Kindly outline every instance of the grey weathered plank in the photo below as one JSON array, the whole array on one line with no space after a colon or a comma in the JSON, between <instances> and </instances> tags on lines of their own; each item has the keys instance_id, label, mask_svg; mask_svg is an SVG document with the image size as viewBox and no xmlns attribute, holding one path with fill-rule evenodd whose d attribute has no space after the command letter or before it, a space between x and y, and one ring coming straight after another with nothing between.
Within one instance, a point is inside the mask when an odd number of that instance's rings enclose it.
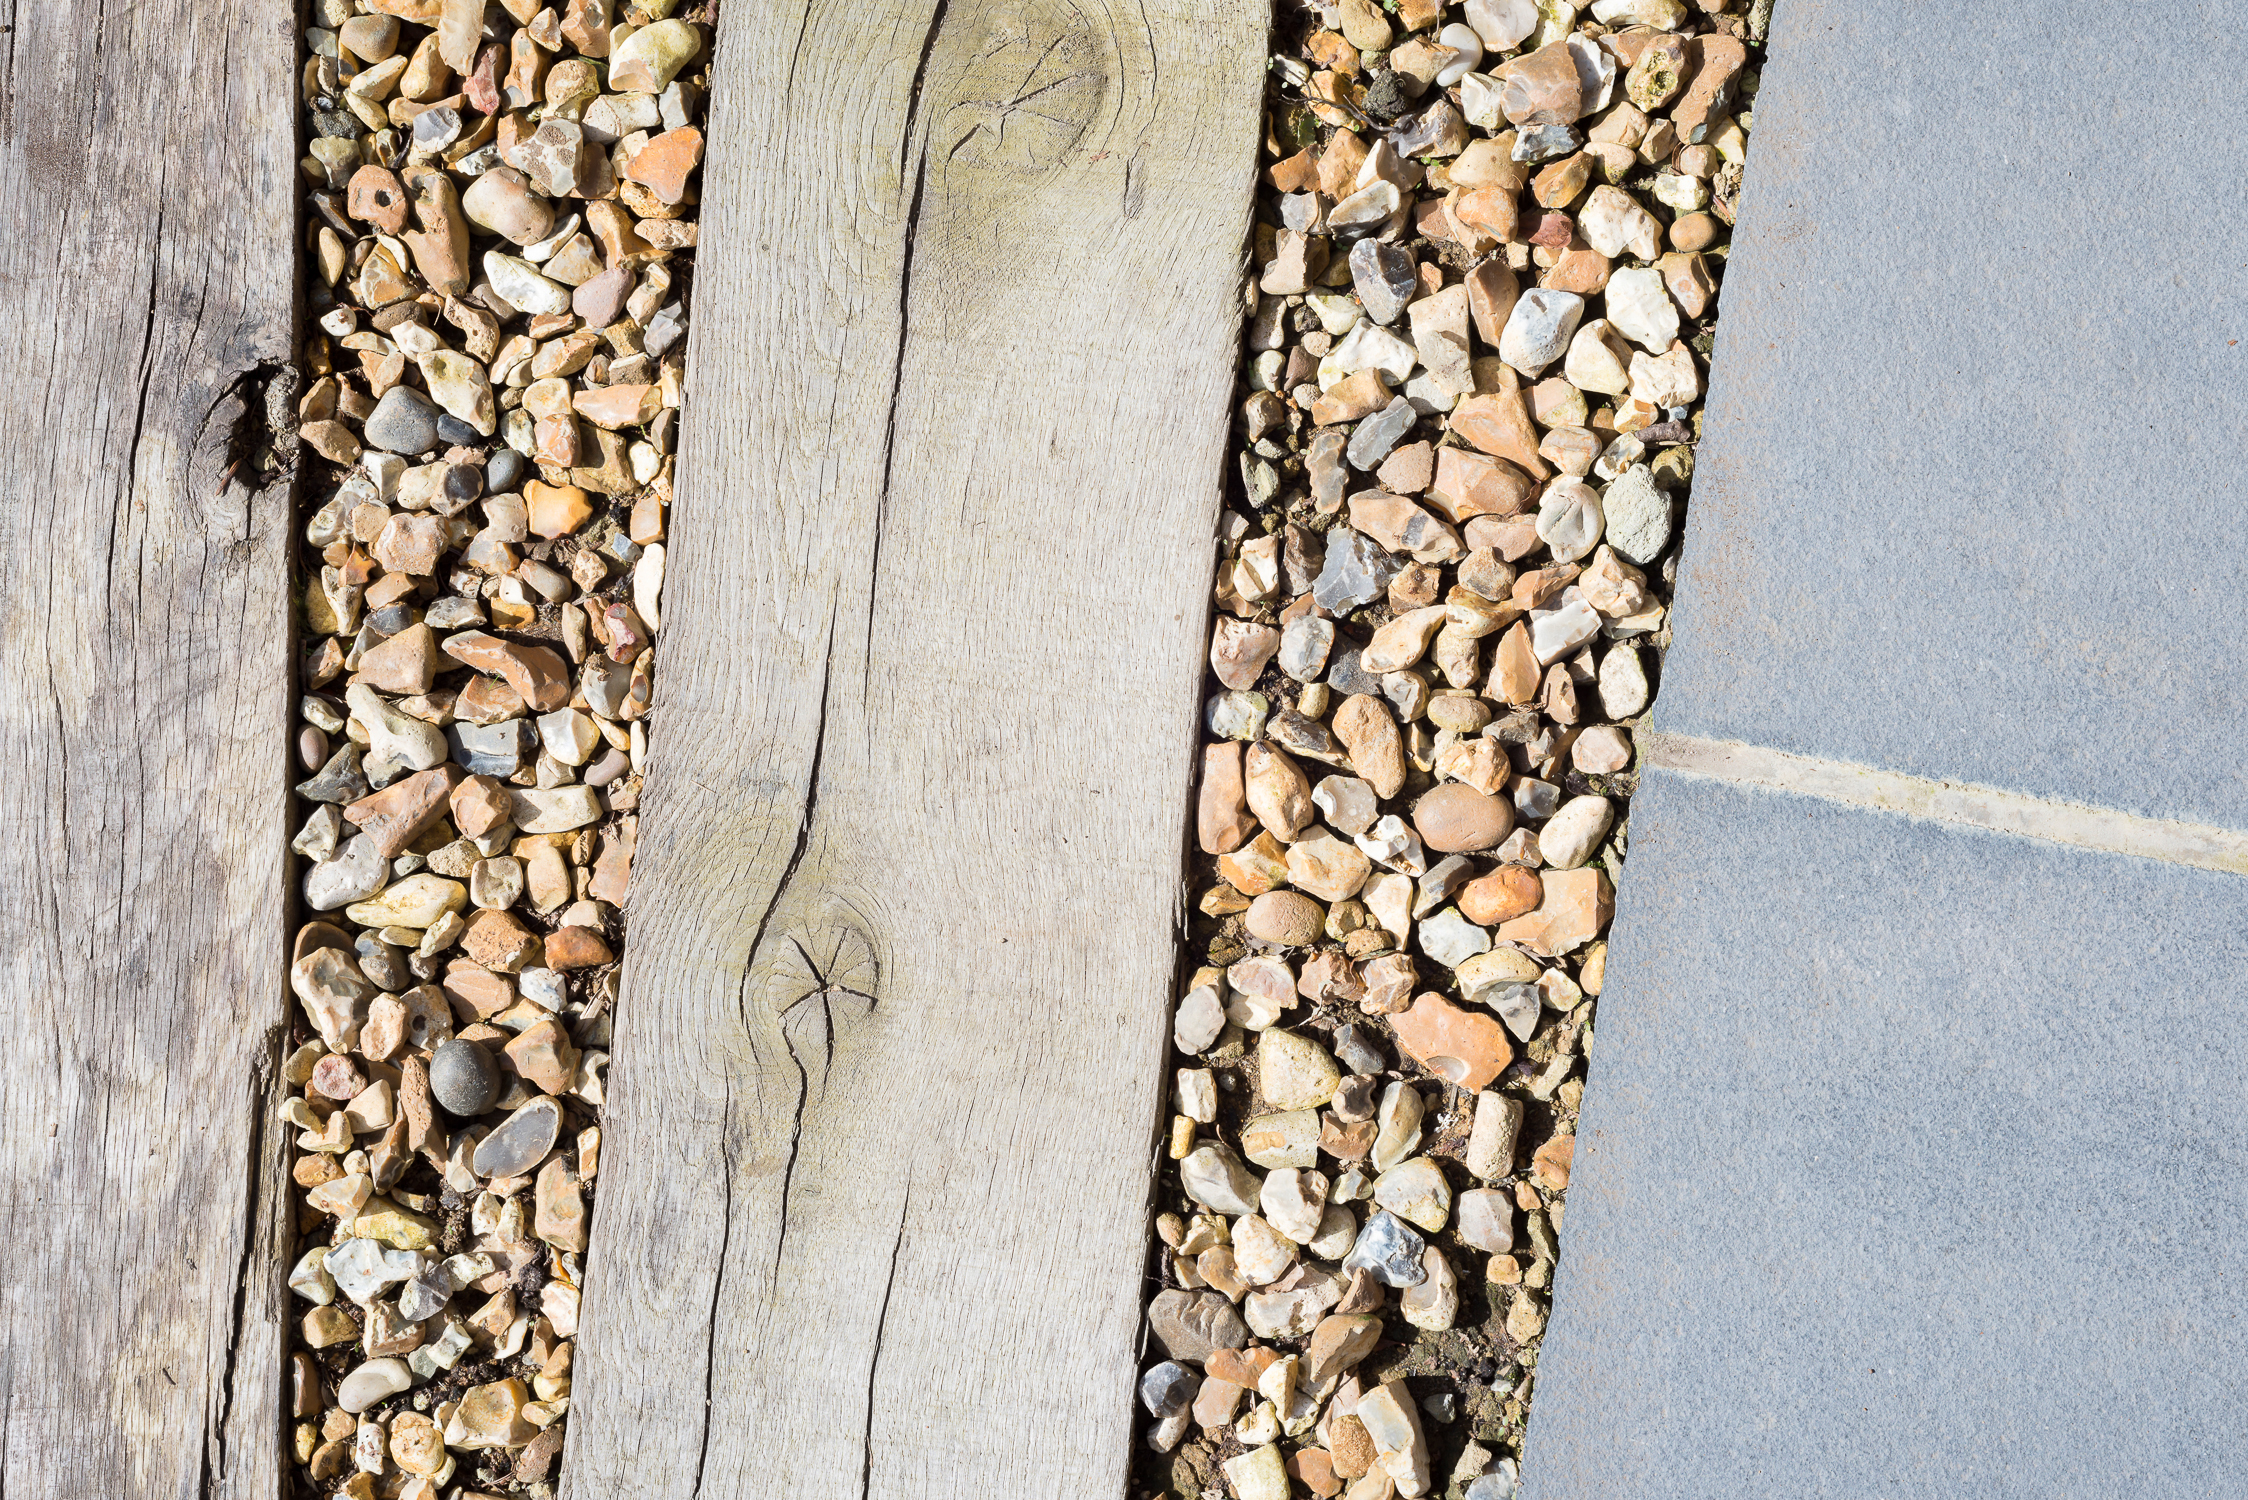
<instances>
[{"instance_id":1,"label":"grey weathered plank","mask_svg":"<svg viewBox=\"0 0 2248 1500\"><path fill-rule=\"evenodd\" d=\"M659 712L614 1056L606 1156L566 1465L574 1495L1079 1495L1124 1482L1152 1143L1177 932L1180 855L1259 105L1266 11L1253 0L953 8L927 0L883 7L732 5L719 57Z\"/></svg>"},{"instance_id":2,"label":"grey weathered plank","mask_svg":"<svg viewBox=\"0 0 2248 1500\"><path fill-rule=\"evenodd\" d=\"M0 331L11 368L0 388L0 632L0 898L6 903L9 1040L0 1067L0 1494L274 1497L281 1477L281 1138L265 1124L282 1006L288 486L219 485L264 374L289 357L293 318L293 48L287 12L239 1L66 4L17 10L0 45Z\"/></svg>"}]
</instances>

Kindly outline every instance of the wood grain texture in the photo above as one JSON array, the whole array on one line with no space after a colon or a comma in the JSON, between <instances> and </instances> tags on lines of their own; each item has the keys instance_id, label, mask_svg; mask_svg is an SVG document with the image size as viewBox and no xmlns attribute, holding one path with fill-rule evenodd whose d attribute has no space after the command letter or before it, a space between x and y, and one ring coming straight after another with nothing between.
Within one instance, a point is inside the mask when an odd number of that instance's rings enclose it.
<instances>
[{"instance_id":1,"label":"wood grain texture","mask_svg":"<svg viewBox=\"0 0 2248 1500\"><path fill-rule=\"evenodd\" d=\"M1152 1153L1180 921L1180 869L1268 19L1257 0L1037 0L1015 5L736 3L720 42L655 739L611 1077L609 1132L565 1466L571 1496L1086 1496L1120 1492L1126 1473Z\"/></svg>"},{"instance_id":2,"label":"wood grain texture","mask_svg":"<svg viewBox=\"0 0 2248 1500\"><path fill-rule=\"evenodd\" d=\"M280 1484L283 1178L270 1094L283 1009L289 486L220 485L238 441L264 417L257 389L290 356L294 295L293 44L289 9L224 0L64 4L14 11L0 50L0 331L10 367L0 391L0 640L0 858L9 1032L0 1077L0 1495L275 1497Z\"/></svg>"}]
</instances>

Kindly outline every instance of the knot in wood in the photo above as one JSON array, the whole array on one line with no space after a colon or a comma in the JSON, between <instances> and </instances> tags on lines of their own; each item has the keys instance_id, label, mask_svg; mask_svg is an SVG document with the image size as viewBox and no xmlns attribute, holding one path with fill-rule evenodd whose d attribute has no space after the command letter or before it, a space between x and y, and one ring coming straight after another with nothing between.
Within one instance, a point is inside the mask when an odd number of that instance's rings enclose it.
<instances>
[{"instance_id":1,"label":"knot in wood","mask_svg":"<svg viewBox=\"0 0 2248 1500\"><path fill-rule=\"evenodd\" d=\"M832 894L822 902L820 910L788 925L768 940L753 961L759 973L758 988L775 1014L784 1016L809 1000L824 999L832 1005L839 999L854 1000L856 1010L869 1013L879 1002L882 965L876 941L862 914Z\"/></svg>"},{"instance_id":2,"label":"knot in wood","mask_svg":"<svg viewBox=\"0 0 2248 1500\"><path fill-rule=\"evenodd\" d=\"M1094 24L1076 6L1054 0L1027 0L991 9L950 86L938 98L948 97L932 137L936 161L943 170L970 166L1019 176L1042 176L1058 168L1088 130L1113 88L1113 53Z\"/></svg>"}]
</instances>

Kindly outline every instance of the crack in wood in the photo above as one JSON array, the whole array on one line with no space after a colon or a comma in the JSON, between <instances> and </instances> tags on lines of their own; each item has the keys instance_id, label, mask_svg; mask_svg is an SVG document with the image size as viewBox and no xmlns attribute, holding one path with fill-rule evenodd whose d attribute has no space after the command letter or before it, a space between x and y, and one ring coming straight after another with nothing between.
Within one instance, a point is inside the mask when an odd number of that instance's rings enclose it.
<instances>
[{"instance_id":1,"label":"crack in wood","mask_svg":"<svg viewBox=\"0 0 2248 1500\"><path fill-rule=\"evenodd\" d=\"M912 1185L909 1179L903 1195L880 1309L873 1334L873 1345L869 1360L865 1402L860 1489L861 1500L869 1500L874 1426L874 1402L883 1344L911 1202Z\"/></svg>"},{"instance_id":2,"label":"crack in wood","mask_svg":"<svg viewBox=\"0 0 2248 1500\"><path fill-rule=\"evenodd\" d=\"M721 1183L723 1192L721 1232L706 1322L702 1423L692 1496L700 1497L708 1460L714 1413L717 1332L731 1242L735 1164L730 1125L732 1097L729 1089L718 1141L723 1168Z\"/></svg>"},{"instance_id":3,"label":"crack in wood","mask_svg":"<svg viewBox=\"0 0 2248 1500\"><path fill-rule=\"evenodd\" d=\"M799 813L793 848L754 931L748 950L749 973L754 974L761 964L767 932L778 908L791 892L804 859L817 816L829 717L834 658L836 603L832 598L819 691L819 711L810 760L805 780L804 803ZM737 991L739 999L746 1004L747 984ZM749 1020L745 1007L737 1015L746 1026Z\"/></svg>"},{"instance_id":4,"label":"crack in wood","mask_svg":"<svg viewBox=\"0 0 2248 1500\"><path fill-rule=\"evenodd\" d=\"M263 1230L267 1215L270 1184L265 1168L268 1119L273 1113L280 1052L286 1030L285 1022L268 1027L254 1061L248 1083L249 1125L241 1233L234 1270L234 1291L224 1352L214 1389L218 1409L205 1434L199 1492L210 1500L230 1473L227 1448L227 1430L234 1408L238 1358L252 1280L262 1268L270 1274L272 1260Z\"/></svg>"}]
</instances>

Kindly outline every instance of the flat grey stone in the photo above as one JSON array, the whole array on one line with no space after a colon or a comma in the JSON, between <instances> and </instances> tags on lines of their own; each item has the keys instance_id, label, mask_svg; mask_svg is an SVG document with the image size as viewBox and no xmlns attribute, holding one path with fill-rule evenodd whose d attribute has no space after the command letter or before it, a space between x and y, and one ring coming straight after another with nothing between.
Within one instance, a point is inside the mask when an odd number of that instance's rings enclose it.
<instances>
[{"instance_id":1,"label":"flat grey stone","mask_svg":"<svg viewBox=\"0 0 2248 1500\"><path fill-rule=\"evenodd\" d=\"M470 1163L477 1175L487 1177L520 1175L538 1164L552 1147L561 1127L561 1105L555 1098L542 1095L520 1106L476 1146Z\"/></svg>"},{"instance_id":2,"label":"flat grey stone","mask_svg":"<svg viewBox=\"0 0 2248 1500\"><path fill-rule=\"evenodd\" d=\"M1354 287L1368 316L1381 325L1392 324L1401 316L1419 288L1414 256L1401 248L1375 240L1362 240L1351 247L1348 260Z\"/></svg>"},{"instance_id":3,"label":"flat grey stone","mask_svg":"<svg viewBox=\"0 0 2248 1500\"><path fill-rule=\"evenodd\" d=\"M1655 485L1650 468L1642 463L1630 466L1600 495L1607 540L1617 553L1642 568L1655 562L1672 539L1672 499Z\"/></svg>"},{"instance_id":4,"label":"flat grey stone","mask_svg":"<svg viewBox=\"0 0 2248 1500\"><path fill-rule=\"evenodd\" d=\"M1584 307L1584 298L1576 293L1537 288L1524 293L1516 303L1501 333L1500 358L1532 379L1548 365L1562 357L1580 321Z\"/></svg>"},{"instance_id":5,"label":"flat grey stone","mask_svg":"<svg viewBox=\"0 0 2248 1500\"><path fill-rule=\"evenodd\" d=\"M1241 476L1246 495L1253 508L1261 509L1269 505L1277 493L1280 481L1278 472L1269 462L1253 453L1242 453L1240 457Z\"/></svg>"},{"instance_id":6,"label":"flat grey stone","mask_svg":"<svg viewBox=\"0 0 2248 1500\"><path fill-rule=\"evenodd\" d=\"M361 766L361 752L358 746L347 742L335 751L315 776L296 784L296 795L317 803L340 804L356 801L367 794L369 787Z\"/></svg>"},{"instance_id":7,"label":"flat grey stone","mask_svg":"<svg viewBox=\"0 0 2248 1500\"><path fill-rule=\"evenodd\" d=\"M1277 659L1283 673L1300 682L1316 681L1323 668L1335 637L1333 623L1315 615L1306 615L1290 622L1283 630Z\"/></svg>"},{"instance_id":8,"label":"flat grey stone","mask_svg":"<svg viewBox=\"0 0 2248 1500\"><path fill-rule=\"evenodd\" d=\"M1193 1292L1173 1289L1158 1293L1148 1308L1149 1329L1157 1342L1173 1360L1200 1363L1218 1348L1239 1349L1249 1341L1249 1329L1224 1295L1213 1291Z\"/></svg>"},{"instance_id":9,"label":"flat grey stone","mask_svg":"<svg viewBox=\"0 0 2248 1500\"><path fill-rule=\"evenodd\" d=\"M1291 754L1321 760L1334 761L1342 758L1341 750L1327 726L1291 708L1284 707L1271 716L1264 730L1274 742Z\"/></svg>"},{"instance_id":10,"label":"flat grey stone","mask_svg":"<svg viewBox=\"0 0 2248 1500\"><path fill-rule=\"evenodd\" d=\"M1426 1243L1420 1234L1386 1209L1379 1209L1370 1216L1342 1264L1345 1270L1366 1269L1386 1285L1395 1288L1418 1285L1428 1275L1419 1258Z\"/></svg>"},{"instance_id":11,"label":"flat grey stone","mask_svg":"<svg viewBox=\"0 0 2248 1500\"><path fill-rule=\"evenodd\" d=\"M654 357L659 358L683 338L686 330L684 307L681 302L675 301L658 311L650 321L643 338L643 347Z\"/></svg>"},{"instance_id":12,"label":"flat grey stone","mask_svg":"<svg viewBox=\"0 0 2248 1500\"><path fill-rule=\"evenodd\" d=\"M1354 644L1346 644L1331 652L1328 661L1327 682L1335 692L1348 696L1355 695L1378 696L1383 691L1381 678L1365 671L1361 662L1362 648Z\"/></svg>"},{"instance_id":13,"label":"flat grey stone","mask_svg":"<svg viewBox=\"0 0 2248 1500\"><path fill-rule=\"evenodd\" d=\"M527 719L513 719L490 725L478 725L460 720L446 727L445 732L454 759L471 775L513 776L527 761L536 758L538 747L537 733Z\"/></svg>"},{"instance_id":14,"label":"flat grey stone","mask_svg":"<svg viewBox=\"0 0 2248 1500\"><path fill-rule=\"evenodd\" d=\"M588 656L581 673L578 687L593 712L604 717L616 718L630 698L632 668L630 663L616 663L604 653L597 652Z\"/></svg>"},{"instance_id":15,"label":"flat grey stone","mask_svg":"<svg viewBox=\"0 0 2248 1500\"><path fill-rule=\"evenodd\" d=\"M1313 587L1314 598L1319 607L1336 613L1347 612L1382 596L1402 565L1374 539L1362 533L1340 527L1329 535L1320 574Z\"/></svg>"},{"instance_id":16,"label":"flat grey stone","mask_svg":"<svg viewBox=\"0 0 2248 1500\"><path fill-rule=\"evenodd\" d=\"M1520 130L1511 155L1514 160L1534 165L1572 153L1582 144L1583 138L1573 127L1566 125L1529 126Z\"/></svg>"},{"instance_id":17,"label":"flat grey stone","mask_svg":"<svg viewBox=\"0 0 2248 1500\"><path fill-rule=\"evenodd\" d=\"M1631 863L1623 877L1526 1459L1529 1500L1691 1500L1721 1497L2242 1496L2248 1410L2230 1373L2248 1366L2248 1241L2236 1222L2248 1192L2240 1103L2248 1094L2248 1014L2241 1005L2243 879L1654 772L1634 800Z\"/></svg>"},{"instance_id":18,"label":"flat grey stone","mask_svg":"<svg viewBox=\"0 0 2248 1500\"><path fill-rule=\"evenodd\" d=\"M1351 466L1361 470L1371 469L1381 463L1415 423L1418 414L1407 397L1397 396L1383 409L1361 420L1353 431L1346 451Z\"/></svg>"},{"instance_id":19,"label":"flat grey stone","mask_svg":"<svg viewBox=\"0 0 2248 1500\"><path fill-rule=\"evenodd\" d=\"M1999 4L1935 7L1903 27L1878 9L1783 4L1778 5L1727 280L1674 624L1680 648L1665 675L1656 726L2221 826L2248 826L2248 760L2237 751L2248 669L2235 637L2248 594L2235 450L2248 413L2248 256L2222 254L2248 215L2208 168L2248 153L2248 115L2238 103L2248 37L2237 24L2168 31L2131 6Z\"/></svg>"},{"instance_id":20,"label":"flat grey stone","mask_svg":"<svg viewBox=\"0 0 2248 1500\"><path fill-rule=\"evenodd\" d=\"M1158 1417L1166 1417L1185 1409L1192 1400L1200 1382L1193 1373L1174 1361L1163 1361L1143 1374L1139 1386L1141 1400L1150 1413Z\"/></svg>"}]
</instances>

